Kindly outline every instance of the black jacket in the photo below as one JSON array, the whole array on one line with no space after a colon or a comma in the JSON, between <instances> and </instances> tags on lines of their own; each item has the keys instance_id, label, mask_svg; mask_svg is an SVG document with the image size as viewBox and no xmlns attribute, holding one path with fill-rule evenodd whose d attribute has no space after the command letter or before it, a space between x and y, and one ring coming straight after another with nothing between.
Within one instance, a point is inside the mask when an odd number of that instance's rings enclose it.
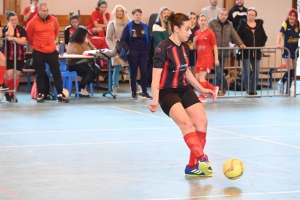
<instances>
[{"instance_id":1,"label":"black jacket","mask_svg":"<svg viewBox=\"0 0 300 200\"><path fill-rule=\"evenodd\" d=\"M257 19L255 20L256 24L256 26L252 31L251 27L248 26L247 21L248 20L244 19L240 21L240 24L237 30L237 32L241 39L247 47L261 47L265 46L267 40L267 36L263 27L263 20L259 19ZM256 53L256 59L261 59L261 51L259 50L250 50L250 60L255 58L254 56ZM248 58L248 52L249 50L245 49L243 54L243 58Z\"/></svg>"},{"instance_id":2,"label":"black jacket","mask_svg":"<svg viewBox=\"0 0 300 200\"><path fill-rule=\"evenodd\" d=\"M228 20L232 22L234 28L237 32L237 29L241 20L243 19L247 19L247 8L243 7L243 8L241 11L237 5L236 5L234 6L230 9L230 10L228 14Z\"/></svg>"}]
</instances>

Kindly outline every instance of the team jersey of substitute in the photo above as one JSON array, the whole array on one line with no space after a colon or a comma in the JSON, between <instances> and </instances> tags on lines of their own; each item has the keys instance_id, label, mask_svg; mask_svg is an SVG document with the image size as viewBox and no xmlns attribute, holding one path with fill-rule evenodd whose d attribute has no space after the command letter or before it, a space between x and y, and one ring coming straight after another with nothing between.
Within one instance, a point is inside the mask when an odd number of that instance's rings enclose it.
<instances>
[{"instance_id":1,"label":"team jersey of substitute","mask_svg":"<svg viewBox=\"0 0 300 200\"><path fill-rule=\"evenodd\" d=\"M208 28L205 31L197 30L195 34L195 37L199 38L198 39L196 43L197 53L197 58L196 67L201 69L202 68L212 68L214 60L213 51L213 46L216 45L216 40L214 32Z\"/></svg>"},{"instance_id":2,"label":"team jersey of substitute","mask_svg":"<svg viewBox=\"0 0 300 200\"><path fill-rule=\"evenodd\" d=\"M95 21L97 21L98 24L104 24L103 16L104 15L100 13L99 10L94 10L91 15L89 23L87 27L90 30L95 27L94 22ZM110 19L110 14L108 13L107 12L105 16L107 20L108 22Z\"/></svg>"},{"instance_id":3,"label":"team jersey of substitute","mask_svg":"<svg viewBox=\"0 0 300 200\"><path fill-rule=\"evenodd\" d=\"M295 54L295 52L298 47L299 29L299 22L298 22L293 26L292 27L288 21L285 21L285 23L284 21L280 30L283 34L284 42L284 47L288 48L290 51L292 59L293 58ZM288 54L286 50L282 53L287 56Z\"/></svg>"},{"instance_id":4,"label":"team jersey of substitute","mask_svg":"<svg viewBox=\"0 0 300 200\"><path fill-rule=\"evenodd\" d=\"M3 45L4 53L4 55L6 50L6 56L8 60L14 60L14 43L9 41L7 41L7 47L5 47L5 42L3 42L4 46ZM16 43L16 59L19 60L24 60L25 52L24 45L19 45L21 44ZM25 37L26 39L26 32L24 27L18 24L14 30L14 37L20 38ZM2 37L4 38L7 31L8 31L8 27L6 25L2 30Z\"/></svg>"},{"instance_id":5,"label":"team jersey of substitute","mask_svg":"<svg viewBox=\"0 0 300 200\"><path fill-rule=\"evenodd\" d=\"M188 57L189 53L189 48L186 43L182 43L179 47L172 41L168 38L160 43L157 47L153 59L153 68L159 68L163 69L162 71L159 89L177 88L181 88L189 86L186 79L186 75L185 73L189 65Z\"/></svg>"}]
</instances>

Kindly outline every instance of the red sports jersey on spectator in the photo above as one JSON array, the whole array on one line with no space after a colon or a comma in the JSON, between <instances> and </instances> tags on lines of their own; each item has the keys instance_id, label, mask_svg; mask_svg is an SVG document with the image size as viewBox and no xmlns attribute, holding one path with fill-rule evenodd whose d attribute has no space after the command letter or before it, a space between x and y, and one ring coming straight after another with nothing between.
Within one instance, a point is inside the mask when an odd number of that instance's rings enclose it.
<instances>
[{"instance_id":1,"label":"red sports jersey on spectator","mask_svg":"<svg viewBox=\"0 0 300 200\"><path fill-rule=\"evenodd\" d=\"M38 14L38 7L36 7L34 12L30 14L30 16L26 22L25 23L25 27L26 27L30 20L37 14ZM23 14L24 17L29 11L30 13L31 6L26 6L28 7L25 7Z\"/></svg>"},{"instance_id":2,"label":"red sports jersey on spectator","mask_svg":"<svg viewBox=\"0 0 300 200\"><path fill-rule=\"evenodd\" d=\"M91 15L89 24L88 25L87 27L91 32L92 28L96 27L94 25L94 21L97 21L98 24L104 24L103 16L104 15L100 13L99 10L94 10ZM108 22L110 19L110 14L108 13L106 13L106 18Z\"/></svg>"},{"instance_id":3,"label":"red sports jersey on spectator","mask_svg":"<svg viewBox=\"0 0 300 200\"><path fill-rule=\"evenodd\" d=\"M196 43L197 51L197 56L196 67L199 68L206 68L211 69L213 66L214 61L213 50L213 46L216 45L216 41L214 32L211 30L207 28L203 33L201 30L197 30L195 33L195 37L199 38L198 39Z\"/></svg>"}]
</instances>

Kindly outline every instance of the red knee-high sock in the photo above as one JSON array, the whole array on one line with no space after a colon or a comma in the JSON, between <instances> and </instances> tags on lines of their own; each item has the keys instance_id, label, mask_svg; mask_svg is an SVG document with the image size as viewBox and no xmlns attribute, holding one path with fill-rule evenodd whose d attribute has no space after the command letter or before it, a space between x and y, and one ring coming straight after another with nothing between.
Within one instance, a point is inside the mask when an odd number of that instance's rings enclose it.
<instances>
[{"instance_id":1,"label":"red knee-high sock","mask_svg":"<svg viewBox=\"0 0 300 200\"><path fill-rule=\"evenodd\" d=\"M206 88L211 89L209 90L214 90L215 88L215 86L214 86L207 81L206 82Z\"/></svg>"},{"instance_id":2,"label":"red knee-high sock","mask_svg":"<svg viewBox=\"0 0 300 200\"><path fill-rule=\"evenodd\" d=\"M0 66L0 84L3 84L4 82L4 76L6 71L6 67L4 66Z\"/></svg>"},{"instance_id":3,"label":"red knee-high sock","mask_svg":"<svg viewBox=\"0 0 300 200\"><path fill-rule=\"evenodd\" d=\"M203 151L206 143L206 133L204 132L196 131L196 134L198 138L199 139L203 149Z\"/></svg>"},{"instance_id":4,"label":"red knee-high sock","mask_svg":"<svg viewBox=\"0 0 300 200\"><path fill-rule=\"evenodd\" d=\"M6 84L9 88L11 90L15 89L14 88L14 79L9 79L11 80L5 80ZM16 79L16 90L18 90L19 83L19 79ZM10 93L10 95L12 94L14 93Z\"/></svg>"},{"instance_id":5,"label":"red knee-high sock","mask_svg":"<svg viewBox=\"0 0 300 200\"><path fill-rule=\"evenodd\" d=\"M200 84L203 88L207 88L207 84L206 81L204 82L199 82ZM200 95L203 97L206 97L201 93Z\"/></svg>"},{"instance_id":6,"label":"red knee-high sock","mask_svg":"<svg viewBox=\"0 0 300 200\"><path fill-rule=\"evenodd\" d=\"M184 139L187 145L191 151L192 156L197 160L201 160L205 155L204 156L203 149L201 143L198 138L196 133L195 132L191 132L185 135L184 134ZM189 165L191 168L192 167L195 165L195 163L191 163L192 166L191 166L190 165L190 162Z\"/></svg>"},{"instance_id":7,"label":"red knee-high sock","mask_svg":"<svg viewBox=\"0 0 300 200\"><path fill-rule=\"evenodd\" d=\"M192 153L191 151L190 154L188 165L190 168L195 168L198 160L197 161L197 157L196 159Z\"/></svg>"}]
</instances>

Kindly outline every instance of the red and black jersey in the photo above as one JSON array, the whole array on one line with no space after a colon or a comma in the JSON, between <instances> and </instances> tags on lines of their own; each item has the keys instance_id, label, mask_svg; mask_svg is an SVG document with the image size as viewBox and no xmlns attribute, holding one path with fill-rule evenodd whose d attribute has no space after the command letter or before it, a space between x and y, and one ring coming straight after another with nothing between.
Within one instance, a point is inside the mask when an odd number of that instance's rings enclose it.
<instances>
[{"instance_id":1,"label":"red and black jersey","mask_svg":"<svg viewBox=\"0 0 300 200\"><path fill-rule=\"evenodd\" d=\"M7 41L7 47L5 47L6 42L4 42L4 46L3 47L4 51L4 55L6 52L6 56L7 60L14 60L14 43L10 41ZM24 45L19 45L21 44L16 43L16 59L19 60L24 60L25 54L25 50ZM26 39L26 32L24 27L20 25L17 25L14 30L14 37L20 38L25 37ZM2 37L5 38L5 35L8 30L8 28L6 25L2 30Z\"/></svg>"},{"instance_id":2,"label":"red and black jersey","mask_svg":"<svg viewBox=\"0 0 300 200\"><path fill-rule=\"evenodd\" d=\"M188 57L189 53L189 48L186 43L182 43L178 47L171 39L167 38L160 43L157 47L153 59L153 68L163 68L160 82L160 89L175 88L182 88L188 85L186 78L186 74L185 73L189 65Z\"/></svg>"}]
</instances>

